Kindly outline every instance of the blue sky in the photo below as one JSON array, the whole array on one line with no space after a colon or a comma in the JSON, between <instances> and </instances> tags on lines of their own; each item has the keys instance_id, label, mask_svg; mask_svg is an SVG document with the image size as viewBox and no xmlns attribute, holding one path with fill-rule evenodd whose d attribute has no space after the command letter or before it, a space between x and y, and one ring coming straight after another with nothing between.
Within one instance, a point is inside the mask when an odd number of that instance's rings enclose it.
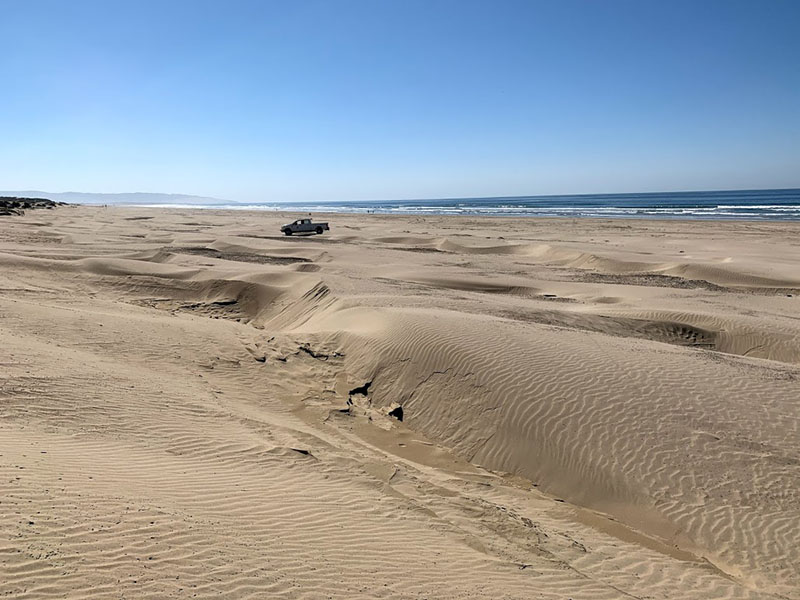
<instances>
[{"instance_id":1,"label":"blue sky","mask_svg":"<svg viewBox=\"0 0 800 600\"><path fill-rule=\"evenodd\" d=\"M0 189L108 192L146 191L199 194L246 201L383 199L776 187L800 187L800 4L797 0L701 1L326 0L258 1L0 1L0 78Z\"/></svg>"}]
</instances>

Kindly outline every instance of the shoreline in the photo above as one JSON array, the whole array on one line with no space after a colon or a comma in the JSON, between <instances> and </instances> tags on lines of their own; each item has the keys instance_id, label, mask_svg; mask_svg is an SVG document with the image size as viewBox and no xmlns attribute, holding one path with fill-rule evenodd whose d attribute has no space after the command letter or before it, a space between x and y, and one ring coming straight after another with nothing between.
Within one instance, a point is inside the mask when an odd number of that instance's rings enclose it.
<instances>
[{"instance_id":1,"label":"shoreline","mask_svg":"<svg viewBox=\"0 0 800 600\"><path fill-rule=\"evenodd\" d=\"M278 215L291 219L301 215L330 218L341 217L424 218L482 219L515 221L520 219L562 222L564 221L629 222L655 222L661 224L676 223L741 223L753 225L762 224L794 224L800 226L800 218L770 219L766 218L758 219L701 217L665 217L633 216L629 217L575 216L509 215L425 213L377 213L314 211L294 211L283 208L277 210L263 209L202 207L198 206L187 207L120 205L64 204L69 207L98 208L159 211L197 211L204 213L268 215Z\"/></svg>"}]
</instances>

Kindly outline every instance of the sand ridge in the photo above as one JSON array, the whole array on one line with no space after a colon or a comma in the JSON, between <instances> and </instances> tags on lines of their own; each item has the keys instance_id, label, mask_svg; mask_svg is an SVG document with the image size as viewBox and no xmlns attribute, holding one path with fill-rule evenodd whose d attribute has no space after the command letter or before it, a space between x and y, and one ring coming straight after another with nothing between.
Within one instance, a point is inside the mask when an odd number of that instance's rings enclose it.
<instances>
[{"instance_id":1,"label":"sand ridge","mask_svg":"<svg viewBox=\"0 0 800 600\"><path fill-rule=\"evenodd\" d=\"M800 343L796 224L359 216L327 215L333 229L322 236L279 236L278 225L294 215L213 211L70 207L0 220L0 498L0 593L14 597L204 597L569 598L796 598L800 583L800 425L798 418Z\"/></svg>"}]
</instances>

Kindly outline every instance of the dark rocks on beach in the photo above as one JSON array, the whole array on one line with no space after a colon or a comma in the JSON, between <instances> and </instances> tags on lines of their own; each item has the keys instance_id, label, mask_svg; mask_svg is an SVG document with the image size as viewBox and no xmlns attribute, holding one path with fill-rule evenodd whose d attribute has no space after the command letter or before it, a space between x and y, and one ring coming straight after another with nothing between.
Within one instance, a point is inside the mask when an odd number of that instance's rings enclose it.
<instances>
[{"instance_id":1,"label":"dark rocks on beach","mask_svg":"<svg viewBox=\"0 0 800 600\"><path fill-rule=\"evenodd\" d=\"M5 197L0 196L0 216L20 215L24 214L24 210L29 209L41 209L39 208L51 209L57 206L65 205L65 203L42 198Z\"/></svg>"}]
</instances>

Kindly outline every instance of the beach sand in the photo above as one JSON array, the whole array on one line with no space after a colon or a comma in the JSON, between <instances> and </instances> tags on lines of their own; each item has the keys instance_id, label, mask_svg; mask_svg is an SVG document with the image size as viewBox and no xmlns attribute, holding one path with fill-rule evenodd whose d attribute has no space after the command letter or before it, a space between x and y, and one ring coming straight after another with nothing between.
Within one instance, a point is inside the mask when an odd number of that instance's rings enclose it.
<instances>
[{"instance_id":1,"label":"beach sand","mask_svg":"<svg viewBox=\"0 0 800 600\"><path fill-rule=\"evenodd\" d=\"M318 215L332 226L323 236L281 236L277 227L298 215L256 212L130 208L66 207L0 218L0 596L12 598L576 598L800 598L800 223Z\"/></svg>"}]
</instances>

